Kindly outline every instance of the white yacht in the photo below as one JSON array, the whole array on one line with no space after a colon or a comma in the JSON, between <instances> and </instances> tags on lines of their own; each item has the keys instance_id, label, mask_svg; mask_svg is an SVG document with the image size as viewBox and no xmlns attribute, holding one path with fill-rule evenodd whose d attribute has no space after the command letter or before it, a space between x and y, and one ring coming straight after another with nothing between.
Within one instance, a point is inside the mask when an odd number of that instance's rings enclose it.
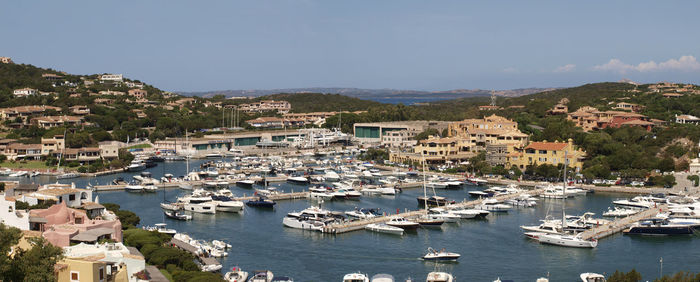
<instances>
[{"instance_id":1,"label":"white yacht","mask_svg":"<svg viewBox=\"0 0 700 282\"><path fill-rule=\"evenodd\" d=\"M404 231L402 228L396 227L381 223L375 223L371 224L368 224L364 229L368 230L381 233L386 233L391 234L402 235Z\"/></svg>"},{"instance_id":2,"label":"white yacht","mask_svg":"<svg viewBox=\"0 0 700 282\"><path fill-rule=\"evenodd\" d=\"M388 274L377 274L373 276L372 275L371 282L393 282L395 281L393 276Z\"/></svg>"},{"instance_id":3,"label":"white yacht","mask_svg":"<svg viewBox=\"0 0 700 282\"><path fill-rule=\"evenodd\" d=\"M606 278L603 275L595 273L581 273L580 276L582 282L606 282Z\"/></svg>"},{"instance_id":4,"label":"white yacht","mask_svg":"<svg viewBox=\"0 0 700 282\"><path fill-rule=\"evenodd\" d=\"M145 169L146 169L146 165L144 161L142 160L132 160L132 161L129 166L127 166L126 170L130 172L141 171Z\"/></svg>"},{"instance_id":5,"label":"white yacht","mask_svg":"<svg viewBox=\"0 0 700 282\"><path fill-rule=\"evenodd\" d=\"M495 199L484 199L480 205L475 206L475 208L492 212L507 212L512 209L511 205L504 204Z\"/></svg>"},{"instance_id":6,"label":"white yacht","mask_svg":"<svg viewBox=\"0 0 700 282\"><path fill-rule=\"evenodd\" d=\"M442 272L430 272L426 278L426 282L453 282L455 281L452 275L448 273Z\"/></svg>"},{"instance_id":7,"label":"white yacht","mask_svg":"<svg viewBox=\"0 0 700 282\"><path fill-rule=\"evenodd\" d=\"M370 282L370 279L364 274L357 272L359 273L352 273L344 275L343 280L343 282Z\"/></svg>"},{"instance_id":8,"label":"white yacht","mask_svg":"<svg viewBox=\"0 0 700 282\"><path fill-rule=\"evenodd\" d=\"M224 276L224 280L228 281L229 282L245 282L248 277L248 272L246 272L237 267L233 267L230 272L227 272Z\"/></svg>"},{"instance_id":9,"label":"white yacht","mask_svg":"<svg viewBox=\"0 0 700 282\"><path fill-rule=\"evenodd\" d=\"M252 277L247 281L249 282L270 282L273 280L274 276L272 272L270 271L264 270L260 270L258 271L254 271L254 273Z\"/></svg>"},{"instance_id":10,"label":"white yacht","mask_svg":"<svg viewBox=\"0 0 700 282\"><path fill-rule=\"evenodd\" d=\"M633 208L627 208L616 207L612 208L608 208L608 210L602 214L605 217L625 217L633 215L638 213L642 211L641 210Z\"/></svg>"},{"instance_id":11,"label":"white yacht","mask_svg":"<svg viewBox=\"0 0 700 282\"><path fill-rule=\"evenodd\" d=\"M417 229L420 225L419 223L412 221L410 221L402 217L391 217L393 218L386 223L386 224L392 226L401 228L405 230L408 229Z\"/></svg>"},{"instance_id":12,"label":"white yacht","mask_svg":"<svg viewBox=\"0 0 700 282\"><path fill-rule=\"evenodd\" d=\"M125 186L125 191L130 192L142 192L144 191L144 187L143 186L136 183L130 183Z\"/></svg>"},{"instance_id":13,"label":"white yacht","mask_svg":"<svg viewBox=\"0 0 700 282\"><path fill-rule=\"evenodd\" d=\"M637 196L633 198L628 200L626 199L613 201L613 204L620 206L636 208L642 208L644 209L649 208L656 207L657 203L648 197L642 196Z\"/></svg>"},{"instance_id":14,"label":"white yacht","mask_svg":"<svg viewBox=\"0 0 700 282\"><path fill-rule=\"evenodd\" d=\"M332 170L326 170L324 176L323 174L323 178L327 181L331 181L331 182L340 180L340 175L334 171Z\"/></svg>"},{"instance_id":15,"label":"white yacht","mask_svg":"<svg viewBox=\"0 0 700 282\"><path fill-rule=\"evenodd\" d=\"M590 240L584 240L581 236L581 232L577 235L565 234L555 234L540 232L526 232L527 236L538 241L543 244L549 244L568 247L587 248L595 248L598 242L594 239Z\"/></svg>"},{"instance_id":16,"label":"white yacht","mask_svg":"<svg viewBox=\"0 0 700 282\"><path fill-rule=\"evenodd\" d=\"M476 209L454 209L456 210L451 210L450 213L457 215L458 215L463 219L484 218L488 215L490 214L490 212L486 210Z\"/></svg>"},{"instance_id":17,"label":"white yacht","mask_svg":"<svg viewBox=\"0 0 700 282\"><path fill-rule=\"evenodd\" d=\"M216 204L210 202L206 202L204 203L188 203L184 205L184 210L187 211L196 213L211 214L215 214L216 210Z\"/></svg>"},{"instance_id":18,"label":"white yacht","mask_svg":"<svg viewBox=\"0 0 700 282\"><path fill-rule=\"evenodd\" d=\"M449 252L444 249L440 250L442 251L437 251L431 248L428 248L427 253L423 256L422 257L423 260L436 261L454 261L460 258L461 256L460 254L456 253Z\"/></svg>"},{"instance_id":19,"label":"white yacht","mask_svg":"<svg viewBox=\"0 0 700 282\"><path fill-rule=\"evenodd\" d=\"M431 218L440 219L448 223L454 223L458 222L461 218L461 216L450 212L442 208L431 208L427 216Z\"/></svg>"}]
</instances>

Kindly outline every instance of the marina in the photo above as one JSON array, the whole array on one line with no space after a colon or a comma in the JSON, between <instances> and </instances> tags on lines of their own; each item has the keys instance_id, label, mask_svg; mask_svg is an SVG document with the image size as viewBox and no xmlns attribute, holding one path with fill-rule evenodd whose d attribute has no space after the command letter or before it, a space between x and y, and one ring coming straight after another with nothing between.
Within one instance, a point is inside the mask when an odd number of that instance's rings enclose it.
<instances>
[{"instance_id":1,"label":"marina","mask_svg":"<svg viewBox=\"0 0 700 282\"><path fill-rule=\"evenodd\" d=\"M372 224L380 225L398 215L409 219L424 216L427 212L418 205L415 200L422 192L422 181L401 183L402 191L394 195L366 194L356 200L324 200L321 204L323 209L340 212L363 208L380 208L379 213L385 215L327 226L321 232L288 228L282 225L283 218L290 212L299 211L318 204L318 200L309 198L308 188L316 184L296 184L285 181L269 181L268 186L280 192L267 196L278 203L271 209L245 207L242 212L209 214L191 213L192 220L181 221L165 217L160 207L161 202L176 202L177 198L190 193L174 183L157 184L161 188L155 193L126 193L120 185L98 185L120 177L128 180L139 173L123 173L91 178L61 179L61 183L75 182L78 187L92 184L101 203L113 202L137 213L141 218L141 225L152 225L165 221L169 227L207 241L221 239L231 243L236 251L225 257L202 260L206 264L221 263L223 273L235 266L252 273L253 269L269 269L276 275L284 275L307 281L339 281L343 275L359 269L368 274L389 273L398 279L410 277L423 277L437 269L450 273L457 279L461 277L479 281L491 281L497 277L521 280L532 280L549 275L552 280L567 280L584 272L611 273L618 269L635 268L648 275L642 267L653 270L657 265L659 256L664 256L665 266L669 271L682 270L682 258L673 256L674 252L681 249L692 254L700 245L693 237L647 237L621 236L622 227L657 213L652 210L586 231L582 235L602 240L596 249L575 249L536 244L522 234L519 226L531 224L560 208L562 199L540 199L535 207L514 207L507 213L492 213L483 219L463 219L434 228L421 228L396 234L361 230ZM597 217L607 210L616 199L630 197L625 193L598 192L568 199L567 214L596 213ZM464 185L457 189L436 189L438 195L458 201L452 206L442 208L446 210L475 207L482 204L484 199L470 198L468 191L483 190L494 186L490 184L479 187ZM420 260L426 249L433 246L447 247L452 252L464 254L457 263L437 264ZM235 195L234 200L246 201L255 198L255 191L264 190L264 186L241 187L232 182L227 188ZM169 171L184 171L184 162L169 162L147 170L157 179ZM622 262L612 267L605 262L627 252L630 248L639 254L640 262ZM495 195L491 200L501 202L518 198L520 194ZM522 192L535 197L545 190L531 188ZM51 182L57 181L41 176L20 180ZM535 262L530 267L520 266L515 262L524 260ZM314 258L322 259L327 265L310 263ZM207 160L193 160L191 166L196 167ZM664 245L663 250L656 247L660 243ZM480 268L469 267L478 263ZM388 175L394 172L382 171Z\"/></svg>"}]
</instances>

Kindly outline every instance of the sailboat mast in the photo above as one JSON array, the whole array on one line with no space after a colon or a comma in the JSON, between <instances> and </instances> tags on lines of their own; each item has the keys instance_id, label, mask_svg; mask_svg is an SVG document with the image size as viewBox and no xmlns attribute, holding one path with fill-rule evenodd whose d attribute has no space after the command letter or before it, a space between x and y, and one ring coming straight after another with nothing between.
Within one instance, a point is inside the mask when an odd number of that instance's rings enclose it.
<instances>
[{"instance_id":1,"label":"sailboat mast","mask_svg":"<svg viewBox=\"0 0 700 282\"><path fill-rule=\"evenodd\" d=\"M567 194L566 196L567 180L568 160L567 151L565 151L564 158L564 171L563 175L564 179L563 184L563 193L562 214L562 228L566 228L566 217L565 210L566 202Z\"/></svg>"},{"instance_id":2,"label":"sailboat mast","mask_svg":"<svg viewBox=\"0 0 700 282\"><path fill-rule=\"evenodd\" d=\"M424 157L423 152L421 152L421 156L423 172L423 177L424 203L426 211L428 209L428 205L426 187L426 174L425 165L425 161Z\"/></svg>"}]
</instances>

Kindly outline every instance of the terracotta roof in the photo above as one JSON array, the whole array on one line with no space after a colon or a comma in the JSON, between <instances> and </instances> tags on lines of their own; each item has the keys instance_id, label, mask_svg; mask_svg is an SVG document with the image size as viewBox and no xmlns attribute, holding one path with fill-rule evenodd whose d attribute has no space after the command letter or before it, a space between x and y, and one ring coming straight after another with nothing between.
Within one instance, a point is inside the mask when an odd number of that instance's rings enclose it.
<instances>
[{"instance_id":1,"label":"terracotta roof","mask_svg":"<svg viewBox=\"0 0 700 282\"><path fill-rule=\"evenodd\" d=\"M653 124L655 123L646 121L640 120L629 120L631 121L627 121L619 124L624 125L645 125L643 126L650 125L655 125Z\"/></svg>"},{"instance_id":2,"label":"terracotta roof","mask_svg":"<svg viewBox=\"0 0 700 282\"><path fill-rule=\"evenodd\" d=\"M525 149L546 150L563 150L568 144L569 143L561 142L531 142Z\"/></svg>"}]
</instances>

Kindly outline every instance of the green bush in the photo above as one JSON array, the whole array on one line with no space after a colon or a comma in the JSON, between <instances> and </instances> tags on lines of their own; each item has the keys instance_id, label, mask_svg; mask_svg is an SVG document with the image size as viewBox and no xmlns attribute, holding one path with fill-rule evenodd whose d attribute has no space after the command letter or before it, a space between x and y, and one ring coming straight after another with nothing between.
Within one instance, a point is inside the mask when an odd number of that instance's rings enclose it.
<instances>
[{"instance_id":1,"label":"green bush","mask_svg":"<svg viewBox=\"0 0 700 282\"><path fill-rule=\"evenodd\" d=\"M81 173L86 173L88 170L85 166L81 166L76 170Z\"/></svg>"}]
</instances>

